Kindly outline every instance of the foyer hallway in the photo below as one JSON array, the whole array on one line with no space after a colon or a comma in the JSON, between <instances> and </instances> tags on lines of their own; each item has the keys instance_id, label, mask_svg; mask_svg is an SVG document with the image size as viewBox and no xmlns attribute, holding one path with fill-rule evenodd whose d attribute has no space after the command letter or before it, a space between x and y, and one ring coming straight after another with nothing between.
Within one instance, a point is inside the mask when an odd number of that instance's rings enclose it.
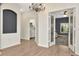
<instances>
[{"instance_id":1,"label":"foyer hallway","mask_svg":"<svg viewBox=\"0 0 79 59\"><path fill-rule=\"evenodd\" d=\"M75 55L67 46L59 45L52 46L48 48L41 47L37 46L34 40L22 40L22 43L19 45L11 47L4 49L1 51L2 53L1 57L2 56L68 56Z\"/></svg>"}]
</instances>

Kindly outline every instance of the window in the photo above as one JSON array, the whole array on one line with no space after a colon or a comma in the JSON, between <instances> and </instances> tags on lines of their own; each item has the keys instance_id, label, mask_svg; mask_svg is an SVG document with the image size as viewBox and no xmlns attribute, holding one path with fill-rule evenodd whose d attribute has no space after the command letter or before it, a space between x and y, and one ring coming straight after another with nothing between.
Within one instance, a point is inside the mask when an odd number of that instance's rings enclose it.
<instances>
[{"instance_id":1,"label":"window","mask_svg":"<svg viewBox=\"0 0 79 59\"><path fill-rule=\"evenodd\" d=\"M17 15L14 11L6 9L4 9L3 12L3 33L16 33L17 31Z\"/></svg>"}]
</instances>

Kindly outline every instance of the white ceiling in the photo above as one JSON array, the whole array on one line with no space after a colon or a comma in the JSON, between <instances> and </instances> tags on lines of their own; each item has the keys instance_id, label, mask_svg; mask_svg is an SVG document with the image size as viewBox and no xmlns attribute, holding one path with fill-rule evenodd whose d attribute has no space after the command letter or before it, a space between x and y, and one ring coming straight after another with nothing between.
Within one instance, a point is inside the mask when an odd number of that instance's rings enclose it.
<instances>
[{"instance_id":1,"label":"white ceiling","mask_svg":"<svg viewBox=\"0 0 79 59\"><path fill-rule=\"evenodd\" d=\"M17 4L20 8L22 13L23 12L29 12L29 5L31 5L31 3L17 3Z\"/></svg>"},{"instance_id":2,"label":"white ceiling","mask_svg":"<svg viewBox=\"0 0 79 59\"><path fill-rule=\"evenodd\" d=\"M20 8L21 10L25 11L29 11L29 7L30 3L17 3L17 4Z\"/></svg>"}]
</instances>

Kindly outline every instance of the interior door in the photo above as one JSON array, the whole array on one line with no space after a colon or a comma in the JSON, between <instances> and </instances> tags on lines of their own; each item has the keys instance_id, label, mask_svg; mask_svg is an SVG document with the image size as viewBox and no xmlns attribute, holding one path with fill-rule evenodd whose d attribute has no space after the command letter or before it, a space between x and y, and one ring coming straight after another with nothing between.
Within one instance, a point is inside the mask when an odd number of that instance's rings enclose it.
<instances>
[{"instance_id":1,"label":"interior door","mask_svg":"<svg viewBox=\"0 0 79 59\"><path fill-rule=\"evenodd\" d=\"M49 32L50 42L50 46L55 45L55 25L54 27L55 23L55 18L52 14L50 17L49 23L50 23L49 27L50 26Z\"/></svg>"},{"instance_id":2,"label":"interior door","mask_svg":"<svg viewBox=\"0 0 79 59\"><path fill-rule=\"evenodd\" d=\"M70 14L69 17L69 47L73 52L74 50L75 44L74 40L75 42L74 38L75 40L75 25L74 27L75 23L75 19L74 14L72 11L73 14Z\"/></svg>"}]
</instances>

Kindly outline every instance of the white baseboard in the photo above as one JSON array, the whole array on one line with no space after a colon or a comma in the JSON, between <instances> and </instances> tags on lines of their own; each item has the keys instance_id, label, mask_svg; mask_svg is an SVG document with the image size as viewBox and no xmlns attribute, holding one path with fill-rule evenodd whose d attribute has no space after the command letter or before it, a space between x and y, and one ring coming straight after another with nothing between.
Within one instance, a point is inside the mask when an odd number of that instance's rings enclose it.
<instances>
[{"instance_id":1,"label":"white baseboard","mask_svg":"<svg viewBox=\"0 0 79 59\"><path fill-rule=\"evenodd\" d=\"M79 55L79 52L75 52L76 55Z\"/></svg>"},{"instance_id":2,"label":"white baseboard","mask_svg":"<svg viewBox=\"0 0 79 59\"><path fill-rule=\"evenodd\" d=\"M7 48L17 45L22 44L20 42L16 42L16 43L8 45L7 45L0 47L1 50Z\"/></svg>"},{"instance_id":3,"label":"white baseboard","mask_svg":"<svg viewBox=\"0 0 79 59\"><path fill-rule=\"evenodd\" d=\"M45 47L45 48L49 48L49 46L40 44L38 44L38 46Z\"/></svg>"},{"instance_id":4,"label":"white baseboard","mask_svg":"<svg viewBox=\"0 0 79 59\"><path fill-rule=\"evenodd\" d=\"M22 38L20 39L27 40L31 40L28 38Z\"/></svg>"}]
</instances>

